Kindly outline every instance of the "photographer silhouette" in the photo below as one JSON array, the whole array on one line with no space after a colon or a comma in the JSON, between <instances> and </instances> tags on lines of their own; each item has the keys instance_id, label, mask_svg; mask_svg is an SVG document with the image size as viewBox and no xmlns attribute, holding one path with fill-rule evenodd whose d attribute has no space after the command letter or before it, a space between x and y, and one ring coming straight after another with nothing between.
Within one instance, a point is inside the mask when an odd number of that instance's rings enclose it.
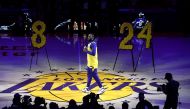
<instances>
[{"instance_id":1,"label":"photographer silhouette","mask_svg":"<svg viewBox=\"0 0 190 109\"><path fill-rule=\"evenodd\" d=\"M178 82L174 80L173 79L172 74L170 73L166 73L165 75L165 79L169 82L165 85L162 85L162 90L166 95L166 99L164 107L164 109L177 109L178 101L178 94L179 96L178 92L179 86L179 82Z\"/></svg>"}]
</instances>

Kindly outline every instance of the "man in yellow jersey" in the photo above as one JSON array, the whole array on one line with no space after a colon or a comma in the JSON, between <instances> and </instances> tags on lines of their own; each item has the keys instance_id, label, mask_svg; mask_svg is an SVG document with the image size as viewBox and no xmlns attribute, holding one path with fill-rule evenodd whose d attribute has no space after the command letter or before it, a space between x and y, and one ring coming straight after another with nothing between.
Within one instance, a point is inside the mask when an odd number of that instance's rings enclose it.
<instances>
[{"instance_id":1,"label":"man in yellow jersey","mask_svg":"<svg viewBox=\"0 0 190 109\"><path fill-rule=\"evenodd\" d=\"M97 46L95 40L94 42L95 37L94 39L94 34L89 34L88 37L88 44L87 48L86 45L83 50L83 51L87 53L87 77L88 77L86 89L85 87L82 91L86 93L89 93L90 92L90 88L89 88L91 83L92 77L93 77L100 88L97 94L103 94L105 92L105 88L103 87L101 82L98 76L97 70L98 66L98 59Z\"/></svg>"}]
</instances>

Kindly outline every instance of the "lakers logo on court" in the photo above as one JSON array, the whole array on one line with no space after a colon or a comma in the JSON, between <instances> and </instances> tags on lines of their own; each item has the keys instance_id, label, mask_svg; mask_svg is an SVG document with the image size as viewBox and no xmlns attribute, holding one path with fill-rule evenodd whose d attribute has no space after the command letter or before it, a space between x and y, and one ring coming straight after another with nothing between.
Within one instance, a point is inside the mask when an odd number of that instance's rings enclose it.
<instances>
[{"instance_id":1,"label":"lakers logo on court","mask_svg":"<svg viewBox=\"0 0 190 109\"><path fill-rule=\"evenodd\" d=\"M44 97L45 99L55 101L66 102L70 100L70 99L74 99L78 102L82 102L82 97L86 95L86 94L81 91L85 86L86 88L86 81L87 79L86 72L76 73L78 72L67 72L69 73L61 72L56 72L58 73L46 74L38 76L35 78L31 78L25 81L14 86L3 91L3 93L8 93L12 92L16 90L24 90L34 96ZM100 95L100 100L103 101L107 101L114 100L129 96L130 95L134 93L133 89L133 87L138 83L131 80L126 77L112 74L109 73L99 72L99 76L102 82L104 87L106 88L106 92L104 94ZM93 79L90 88L92 92L96 93L99 89L98 85L96 84L94 80Z\"/></svg>"}]
</instances>

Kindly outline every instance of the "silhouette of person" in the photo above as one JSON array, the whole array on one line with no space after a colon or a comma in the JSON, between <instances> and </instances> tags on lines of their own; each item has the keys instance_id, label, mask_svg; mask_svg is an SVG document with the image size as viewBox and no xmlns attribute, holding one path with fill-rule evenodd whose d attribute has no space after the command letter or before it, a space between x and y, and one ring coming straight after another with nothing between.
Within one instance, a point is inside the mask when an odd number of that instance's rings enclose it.
<instances>
[{"instance_id":1,"label":"silhouette of person","mask_svg":"<svg viewBox=\"0 0 190 109\"><path fill-rule=\"evenodd\" d=\"M72 98L69 102L69 105L67 109L78 109L78 107L75 100L73 99Z\"/></svg>"},{"instance_id":2,"label":"silhouette of person","mask_svg":"<svg viewBox=\"0 0 190 109\"><path fill-rule=\"evenodd\" d=\"M14 99L13 97L11 108L16 109L18 109L22 107L21 100L21 96L23 96L18 93L15 93L14 95Z\"/></svg>"},{"instance_id":3,"label":"silhouette of person","mask_svg":"<svg viewBox=\"0 0 190 109\"><path fill-rule=\"evenodd\" d=\"M153 109L153 107L151 103L149 101L145 100L144 93L139 93L139 101L137 105L136 104L136 109Z\"/></svg>"},{"instance_id":4,"label":"silhouette of person","mask_svg":"<svg viewBox=\"0 0 190 109\"><path fill-rule=\"evenodd\" d=\"M52 101L49 105L49 108L52 109L59 109L59 107L57 103L53 102Z\"/></svg>"},{"instance_id":5,"label":"silhouette of person","mask_svg":"<svg viewBox=\"0 0 190 109\"><path fill-rule=\"evenodd\" d=\"M96 94L92 92L89 94L90 100L89 105L90 103L90 109L103 109L104 108L102 104L101 106L98 102L99 96L99 94Z\"/></svg>"},{"instance_id":6,"label":"silhouette of person","mask_svg":"<svg viewBox=\"0 0 190 109\"><path fill-rule=\"evenodd\" d=\"M164 107L164 109L172 109L170 108L174 109L177 109L178 99L178 97L179 93L178 95L179 82L175 80L174 81L171 73L165 73L165 78L168 82L165 86L165 83L162 87L163 92L166 94L166 99Z\"/></svg>"},{"instance_id":7,"label":"silhouette of person","mask_svg":"<svg viewBox=\"0 0 190 109\"><path fill-rule=\"evenodd\" d=\"M83 103L78 107L81 109L90 109L90 99L89 95L87 95L83 97Z\"/></svg>"}]
</instances>

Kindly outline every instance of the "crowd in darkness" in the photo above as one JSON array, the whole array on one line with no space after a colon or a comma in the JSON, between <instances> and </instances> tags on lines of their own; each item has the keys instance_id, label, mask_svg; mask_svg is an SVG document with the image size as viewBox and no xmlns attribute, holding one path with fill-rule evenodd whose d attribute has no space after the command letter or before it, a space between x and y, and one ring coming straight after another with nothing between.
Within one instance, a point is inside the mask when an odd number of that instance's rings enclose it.
<instances>
[{"instance_id":1,"label":"crowd in darkness","mask_svg":"<svg viewBox=\"0 0 190 109\"><path fill-rule=\"evenodd\" d=\"M185 10L188 10L182 6L183 4L181 0L153 0L155 1L149 0L18 0L20 1L14 0L1 0L0 3L0 11L5 8L12 10L21 9L28 9L34 21L37 20L43 20L48 26L49 31L53 30L56 24L57 24L66 19L80 20L91 21L98 21L98 22L102 28L99 30L105 31L107 31L103 29L111 27L112 24L117 23L122 19L119 18L123 15L119 15L120 13L120 9L125 9L140 10L147 9L151 11L155 9L157 12L159 8L160 9L166 10L165 12L169 9L176 11L177 9L176 15L170 14L171 15L155 13L157 14L151 13L150 16L154 18L153 19L155 24L155 26L159 26L157 30L161 30L160 28L161 24L160 22L166 23L170 21L171 21L171 23L168 23L168 26L164 25L162 28L163 30L163 27L167 27L167 32L168 31L168 27L170 27L174 32L176 28L171 28L174 26L170 26L172 22L172 21L176 22L176 19L182 21L183 21L184 14L180 13ZM169 18L162 18L168 21L163 20L159 22L159 19L156 17L162 15L164 17L171 17ZM135 16L139 12L133 12ZM127 16L128 16L130 12L126 12ZM182 17L176 18L178 16L182 16ZM183 26L183 22L178 22L182 24ZM177 25L177 23L174 24ZM1 14L3 13L2 11ZM0 23L1 25L1 20Z\"/></svg>"},{"instance_id":2,"label":"crowd in darkness","mask_svg":"<svg viewBox=\"0 0 190 109\"><path fill-rule=\"evenodd\" d=\"M14 97L12 101L12 105L9 107L3 107L2 109L105 109L104 106L98 103L99 95L94 94L96 93L91 93L83 97L83 101L81 105L77 105L76 101L73 99L71 99L68 103L70 104L66 107L68 108L64 107L59 107L59 105L55 102L49 102L51 103L47 104L44 98L40 97L35 97L34 101L32 103L32 101L31 97L27 95L23 96L18 93L17 93L13 95L15 96ZM128 109L128 104L127 102L123 102L122 107L122 109ZM115 109L114 106L109 106L109 109Z\"/></svg>"},{"instance_id":3,"label":"crowd in darkness","mask_svg":"<svg viewBox=\"0 0 190 109\"><path fill-rule=\"evenodd\" d=\"M23 96L18 93L17 93L13 95L15 96L14 97L12 101L12 105L9 107L4 107L1 109L48 109L49 106L49 109L106 109L103 107L105 106L98 103L99 95L95 94L96 93L91 93L83 97L83 103L82 101L81 105L77 105L76 101L73 99L71 99L68 103L70 104L66 107L59 107L59 105L55 102L49 102L51 103L47 104L44 98L40 97L35 97L33 103L31 97L27 95ZM148 101L144 99L144 95L143 93L139 93L139 101L136 106L136 109L144 109L145 105L146 106L148 107L145 109L156 109L159 107L155 106L153 107L151 103ZM123 102L121 106L122 109L128 109L129 107L128 103L127 102ZM114 109L116 108L112 105L111 105L107 108L110 109Z\"/></svg>"}]
</instances>

